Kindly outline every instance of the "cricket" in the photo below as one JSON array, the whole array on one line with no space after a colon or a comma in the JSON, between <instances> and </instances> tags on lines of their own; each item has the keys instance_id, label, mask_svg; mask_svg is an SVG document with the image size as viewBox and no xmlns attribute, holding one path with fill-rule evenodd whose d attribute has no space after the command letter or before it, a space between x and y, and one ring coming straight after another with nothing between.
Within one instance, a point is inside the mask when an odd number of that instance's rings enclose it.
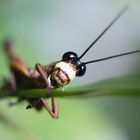
<instances>
[{"instance_id":1,"label":"cricket","mask_svg":"<svg viewBox=\"0 0 140 140\"><path fill-rule=\"evenodd\" d=\"M72 82L71 81L77 77L83 76L86 72L86 68L87 64L91 64L97 62L103 61L116 58L119 57L137 53L140 53L140 50L135 50L119 54L113 55L108 57L102 58L95 60L91 60L86 62L82 62L81 60L85 55L101 37L105 34L120 17L124 14L127 9L128 8L123 8L115 17L110 23L99 35L87 48L79 57L75 52L67 52L63 54L62 59L56 62L54 62L44 66L39 63L35 64L35 68L29 68L25 61L22 59L15 53L13 44L11 40L5 40L3 44L3 49L4 49L8 59L11 75L10 79L7 83L8 86L8 83L13 91L29 89L33 89L46 88L46 95L52 94L51 93L51 89L54 88L59 88L63 87L68 84ZM59 109L57 97L51 97L51 96L48 98L36 98L22 99L18 99L17 102L14 102L10 104L11 106L16 104L25 99L28 103L26 109L29 109L34 108L38 110L45 108L52 117L52 118L57 119L59 116ZM49 98L51 99L51 107L48 103Z\"/></svg>"}]
</instances>

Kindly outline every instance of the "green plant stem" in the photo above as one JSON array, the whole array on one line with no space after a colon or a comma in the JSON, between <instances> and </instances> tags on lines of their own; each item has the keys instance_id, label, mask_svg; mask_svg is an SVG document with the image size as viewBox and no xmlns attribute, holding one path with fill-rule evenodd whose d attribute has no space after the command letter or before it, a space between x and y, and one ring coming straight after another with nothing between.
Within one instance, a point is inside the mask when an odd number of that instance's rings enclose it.
<instances>
[{"instance_id":1,"label":"green plant stem","mask_svg":"<svg viewBox=\"0 0 140 140\"><path fill-rule=\"evenodd\" d=\"M89 96L95 96L93 97L102 96L140 96L140 78L137 76L124 76L126 77L113 78L101 81L94 83L92 83L88 85L76 87L66 87L64 91L63 92L62 88L58 89L52 89L50 95L51 96L63 97L72 96L84 95ZM10 89L1 89L0 92L0 98L13 97L22 97L26 98L41 97L47 97L47 89L36 89L24 90L20 90L12 93Z\"/></svg>"}]
</instances>

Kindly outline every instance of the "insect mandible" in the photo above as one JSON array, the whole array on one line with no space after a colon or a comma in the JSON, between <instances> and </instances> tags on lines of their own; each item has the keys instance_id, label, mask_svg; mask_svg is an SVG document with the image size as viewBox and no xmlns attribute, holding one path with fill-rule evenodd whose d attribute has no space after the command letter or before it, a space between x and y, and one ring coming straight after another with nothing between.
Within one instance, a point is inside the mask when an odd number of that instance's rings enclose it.
<instances>
[{"instance_id":1,"label":"insect mandible","mask_svg":"<svg viewBox=\"0 0 140 140\"><path fill-rule=\"evenodd\" d=\"M35 65L35 69L31 68L28 68L27 64L14 52L14 49L12 43L8 40L5 41L3 45L8 58L10 70L11 70L11 77L9 83L11 86L12 90L16 91L17 90L27 89L40 88L47 88L47 93L51 94L51 88L59 88L64 86L68 84L77 76L82 76L85 74L86 70L86 65L88 64L102 61L118 57L131 54L138 53L140 52L140 50L137 50L111 56L104 58L93 60L86 62L81 62L81 59L92 47L107 31L119 18L127 9L127 7L123 8L111 22L103 31L79 57L75 52L67 52L62 56L62 60L52 63L48 65L44 66L38 63ZM52 101L52 106L51 108L48 104L48 99L42 98L32 98L26 99L29 103L29 105L25 108L28 109L32 108L34 107L39 110L43 107L46 109L53 118L58 118L59 114L59 110L57 98L55 97L50 97ZM23 99L18 99L17 103L22 100ZM15 104L16 103L12 103L11 105Z\"/></svg>"}]
</instances>

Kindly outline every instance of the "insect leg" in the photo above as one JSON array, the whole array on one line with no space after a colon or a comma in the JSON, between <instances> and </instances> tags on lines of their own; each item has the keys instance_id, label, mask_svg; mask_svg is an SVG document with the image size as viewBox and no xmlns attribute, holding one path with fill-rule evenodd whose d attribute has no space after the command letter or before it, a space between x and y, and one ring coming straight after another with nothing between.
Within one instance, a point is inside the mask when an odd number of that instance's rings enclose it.
<instances>
[{"instance_id":1,"label":"insect leg","mask_svg":"<svg viewBox=\"0 0 140 140\"><path fill-rule=\"evenodd\" d=\"M48 90L47 95L50 93L51 84L48 79L48 75L46 71L45 71L43 66L40 64L36 64L35 67L37 71L45 82L47 90ZM40 101L40 99L38 99L34 101L29 104L26 108L27 109L29 109L36 106ZM34 76L35 78L36 73L35 75L34 72L31 74L33 78ZM51 115L52 110L51 112L51 109L48 109L48 111ZM44 104L42 100L44 99L41 99L42 104Z\"/></svg>"},{"instance_id":2,"label":"insect leg","mask_svg":"<svg viewBox=\"0 0 140 140\"><path fill-rule=\"evenodd\" d=\"M25 62L15 53L13 44L11 40L5 40L4 44L3 45L4 49L8 59L9 65L9 67L11 71L11 76L9 81L8 82L11 90L15 91L17 90L19 85L21 82L23 77L29 77L30 74L27 66ZM15 105L24 100L24 99L19 98L16 102L12 102L8 104L11 106Z\"/></svg>"},{"instance_id":3,"label":"insect leg","mask_svg":"<svg viewBox=\"0 0 140 140\"><path fill-rule=\"evenodd\" d=\"M53 118L57 119L59 116L59 110L58 101L56 97L52 97L51 100L52 98L52 110L48 104L48 101L46 99L42 99L41 97L42 103L45 108Z\"/></svg>"},{"instance_id":4,"label":"insect leg","mask_svg":"<svg viewBox=\"0 0 140 140\"><path fill-rule=\"evenodd\" d=\"M15 53L13 44L12 43L10 40L6 40L4 43L4 48L8 58L10 68L12 72L13 72L17 71L26 76L30 74L29 73L28 68L26 64L23 60L24 59L22 59Z\"/></svg>"},{"instance_id":5,"label":"insect leg","mask_svg":"<svg viewBox=\"0 0 140 140\"><path fill-rule=\"evenodd\" d=\"M42 99L33 99L35 100L31 102L26 108L26 109L30 109L36 106L41 100Z\"/></svg>"},{"instance_id":6,"label":"insect leg","mask_svg":"<svg viewBox=\"0 0 140 140\"><path fill-rule=\"evenodd\" d=\"M17 88L17 83L19 84L21 81L22 77L26 77L29 76L29 71L26 64L25 63L19 56L15 53L13 43L9 40L7 40L5 41L3 46L5 51L8 58L9 65L11 72L11 79L10 77L11 87L14 90L18 89Z\"/></svg>"},{"instance_id":7,"label":"insect leg","mask_svg":"<svg viewBox=\"0 0 140 140\"><path fill-rule=\"evenodd\" d=\"M44 68L41 64L36 64L35 67L36 69L39 73L45 82L48 92L49 95L50 92L51 84L49 80L48 79L48 75Z\"/></svg>"},{"instance_id":8,"label":"insect leg","mask_svg":"<svg viewBox=\"0 0 140 140\"><path fill-rule=\"evenodd\" d=\"M52 103L52 109L50 108L48 104L47 99L46 100L42 98L41 99L43 105L49 113L53 118L58 118L59 112L58 102L56 97L51 97ZM46 71L45 71L43 66L40 64L36 64L36 66L35 66L37 71L38 71L44 80L46 84L47 90L48 88L48 93L50 93L51 84L48 80L48 76Z\"/></svg>"}]
</instances>

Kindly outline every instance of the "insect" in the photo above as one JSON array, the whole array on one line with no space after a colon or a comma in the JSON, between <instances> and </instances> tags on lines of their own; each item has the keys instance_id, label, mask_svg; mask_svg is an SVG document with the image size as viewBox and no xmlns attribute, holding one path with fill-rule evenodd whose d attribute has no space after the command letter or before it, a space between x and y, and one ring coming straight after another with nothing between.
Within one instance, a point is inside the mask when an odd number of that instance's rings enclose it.
<instances>
[{"instance_id":1,"label":"insect","mask_svg":"<svg viewBox=\"0 0 140 140\"><path fill-rule=\"evenodd\" d=\"M140 50L137 50L111 56L104 58L93 60L86 62L81 62L81 59L93 46L109 29L119 18L125 12L127 8L123 8L111 22L103 31L91 44L79 57L75 52L67 52L62 56L62 60L52 63L48 65L44 66L38 63L36 64L34 69L32 68L28 68L27 64L14 52L14 49L12 44L10 41L6 40L3 45L9 61L9 65L11 72L11 79L9 83L10 83L12 90L16 91L17 90L27 89L40 88L46 88L48 94L51 94L51 89L54 88L59 88L64 86L68 84L77 76L82 76L85 74L86 70L86 65L88 64L102 61L118 57L131 54L138 53L140 52ZM42 98L34 98L26 99L29 103L29 105L25 108L28 109L35 107L38 110L44 107L49 113L53 118L58 118L59 114L59 110L57 98L55 97L51 97L52 106L51 108L48 104L48 99ZM16 102L18 102L23 99L20 99Z\"/></svg>"}]
</instances>

